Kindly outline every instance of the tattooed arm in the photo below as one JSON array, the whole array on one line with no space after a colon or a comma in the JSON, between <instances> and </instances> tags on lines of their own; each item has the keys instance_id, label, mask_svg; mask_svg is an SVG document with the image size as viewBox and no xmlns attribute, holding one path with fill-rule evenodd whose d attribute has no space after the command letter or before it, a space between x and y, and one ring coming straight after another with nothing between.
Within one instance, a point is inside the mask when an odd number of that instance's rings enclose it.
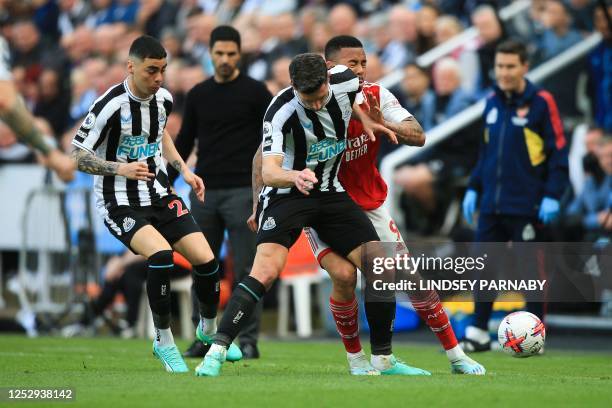
<instances>
[{"instance_id":1,"label":"tattooed arm","mask_svg":"<svg viewBox=\"0 0 612 408\"><path fill-rule=\"evenodd\" d=\"M0 119L8 125L13 131L18 139L45 156L44 164L56 172L61 179L68 182L74 178L74 162L66 155L57 149L50 147L44 139L43 135L35 125L34 119L26 107L21 97L18 93L12 81L8 80L0 80Z\"/></svg>"},{"instance_id":2,"label":"tattooed arm","mask_svg":"<svg viewBox=\"0 0 612 408\"><path fill-rule=\"evenodd\" d=\"M412 116L400 122L396 123L385 121L385 126L396 133L399 143L412 146L423 146L425 142L425 134L419 122Z\"/></svg>"},{"instance_id":3,"label":"tattooed arm","mask_svg":"<svg viewBox=\"0 0 612 408\"><path fill-rule=\"evenodd\" d=\"M368 114L374 121L383 125L395 133L399 142L406 145L417 146L423 146L425 142L425 134L419 122L412 115L398 122L393 122L385 119L382 108L376 98L370 93L366 93L365 96L368 103ZM400 109L408 114L399 104L394 96L390 96L393 102L384 108L391 109ZM390 95L389 91L384 90Z\"/></svg>"},{"instance_id":4,"label":"tattooed arm","mask_svg":"<svg viewBox=\"0 0 612 408\"><path fill-rule=\"evenodd\" d=\"M143 162L120 163L104 160L83 149L77 148L72 153L72 157L76 162L78 170L90 174L104 176L114 176L116 175L125 177L129 179L147 181L153 178L154 174L150 173L147 164Z\"/></svg>"},{"instance_id":5,"label":"tattooed arm","mask_svg":"<svg viewBox=\"0 0 612 408\"><path fill-rule=\"evenodd\" d=\"M169 165L173 167L178 173L182 175L186 183L190 185L194 191L198 199L203 202L204 200L205 189L203 181L200 177L194 174L188 167L178 152L168 132L164 129L164 134L162 140L163 157L167 160Z\"/></svg>"}]
</instances>

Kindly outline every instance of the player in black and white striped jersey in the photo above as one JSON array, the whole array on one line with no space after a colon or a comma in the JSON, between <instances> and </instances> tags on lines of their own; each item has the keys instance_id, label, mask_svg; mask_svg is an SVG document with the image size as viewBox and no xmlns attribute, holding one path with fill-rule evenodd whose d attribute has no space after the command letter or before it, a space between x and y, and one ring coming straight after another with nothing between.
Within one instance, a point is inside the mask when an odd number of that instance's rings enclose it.
<instances>
[{"instance_id":1,"label":"player in black and white striped jersey","mask_svg":"<svg viewBox=\"0 0 612 408\"><path fill-rule=\"evenodd\" d=\"M258 247L251 273L237 286L225 311L213 344L203 361L196 369L196 376L218 376L222 363L226 360L227 348L240 331L244 322L253 311L257 303L280 274L285 265L289 249L295 243L305 225L315 227L334 250L354 263L357 267L361 267L361 244L379 240L376 231L363 211L355 204L342 187L337 178L338 169L345 149L348 124L353 112L362 120L365 133L374 139L374 132L383 133L397 142L394 133L381 125L375 123L354 104L360 81L348 67L337 66L329 72L322 57L316 54L300 54L293 59L289 68L292 86L282 91L272 101L264 117L262 151L263 156L262 175L265 187L261 193L257 239Z\"/></svg>"},{"instance_id":2,"label":"player in black and white striped jersey","mask_svg":"<svg viewBox=\"0 0 612 408\"><path fill-rule=\"evenodd\" d=\"M72 142L76 148L73 154L80 171L95 175L95 191L98 209L111 233L134 252L148 259L147 291L156 332L152 350L169 372L184 372L188 370L175 344L170 328L170 274L173 267L173 249L183 255L193 266L194 285L200 308L201 326L207 328L206 339L216 332L216 316L219 299L219 283L218 264L209 245L182 199L171 192L162 156L181 174L200 200L204 200L204 183L184 163L165 128L167 118L172 108L172 96L161 86L166 65L166 53L159 41L149 36L141 36L131 45L127 67L129 74L125 81L111 88L93 104ZM236 345L230 351L231 359L241 359L241 354Z\"/></svg>"}]
</instances>

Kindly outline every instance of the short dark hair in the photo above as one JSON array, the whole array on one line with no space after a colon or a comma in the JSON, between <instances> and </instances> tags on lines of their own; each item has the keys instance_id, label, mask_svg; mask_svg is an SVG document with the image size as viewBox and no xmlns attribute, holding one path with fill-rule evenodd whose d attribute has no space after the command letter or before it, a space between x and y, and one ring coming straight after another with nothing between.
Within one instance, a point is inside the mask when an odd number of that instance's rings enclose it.
<instances>
[{"instance_id":1,"label":"short dark hair","mask_svg":"<svg viewBox=\"0 0 612 408\"><path fill-rule=\"evenodd\" d=\"M525 63L528 62L528 54L526 46L521 42L514 40L507 40L499 44L496 48L496 53L513 54L518 55L521 63Z\"/></svg>"},{"instance_id":2,"label":"short dark hair","mask_svg":"<svg viewBox=\"0 0 612 408\"><path fill-rule=\"evenodd\" d=\"M290 78L293 86L297 91L308 94L312 93L319 89L328 79L327 72L327 67L325 61L320 55L313 53L306 53L302 54L299 54L292 59L289 68Z\"/></svg>"},{"instance_id":3,"label":"short dark hair","mask_svg":"<svg viewBox=\"0 0 612 408\"><path fill-rule=\"evenodd\" d=\"M344 48L363 48L363 45L359 39L353 36L347 35L340 35L334 37L329 40L325 46L324 55L325 53L325 59L329 61L334 58L336 54Z\"/></svg>"},{"instance_id":4,"label":"short dark hair","mask_svg":"<svg viewBox=\"0 0 612 408\"><path fill-rule=\"evenodd\" d=\"M142 60L148 58L157 59L161 59L166 58L167 54L160 41L153 37L148 35L144 35L137 38L131 45L129 52L129 56L136 57Z\"/></svg>"},{"instance_id":5,"label":"short dark hair","mask_svg":"<svg viewBox=\"0 0 612 408\"><path fill-rule=\"evenodd\" d=\"M217 41L230 41L236 43L239 51L241 47L241 37L239 32L234 28L230 26L226 25L218 26L212 30L209 43L211 50Z\"/></svg>"}]
</instances>

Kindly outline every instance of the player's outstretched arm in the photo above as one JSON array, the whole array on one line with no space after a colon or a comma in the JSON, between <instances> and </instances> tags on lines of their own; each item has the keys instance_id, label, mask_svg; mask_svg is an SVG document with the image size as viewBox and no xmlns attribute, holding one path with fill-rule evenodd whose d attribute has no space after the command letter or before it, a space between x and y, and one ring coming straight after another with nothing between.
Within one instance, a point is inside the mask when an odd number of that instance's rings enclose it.
<instances>
[{"instance_id":1,"label":"player's outstretched arm","mask_svg":"<svg viewBox=\"0 0 612 408\"><path fill-rule=\"evenodd\" d=\"M72 153L72 157L76 162L78 170L89 174L105 176L114 176L116 175L125 177L129 179L148 181L154 178L154 174L150 173L147 164L143 162L121 163L113 162L104 160L85 150L80 148L76 148Z\"/></svg>"},{"instance_id":2,"label":"player's outstretched arm","mask_svg":"<svg viewBox=\"0 0 612 408\"><path fill-rule=\"evenodd\" d=\"M57 149L50 147L45 140L43 135L35 125L34 119L27 109L22 99L18 94L12 81L0 81L0 119L9 126L20 140L45 156L44 164L56 172L63 181L71 181L74 177L75 164L69 157Z\"/></svg>"},{"instance_id":3,"label":"player's outstretched arm","mask_svg":"<svg viewBox=\"0 0 612 408\"><path fill-rule=\"evenodd\" d=\"M262 174L263 181L265 185L277 188L290 188L295 186L302 194L309 195L310 191L318 181L313 171L307 168L301 171L282 169L283 155L268 155L263 157Z\"/></svg>"},{"instance_id":4,"label":"player's outstretched arm","mask_svg":"<svg viewBox=\"0 0 612 408\"><path fill-rule=\"evenodd\" d=\"M178 152L168 132L164 129L164 134L162 138L162 151L164 157L168 162L178 173L183 175L185 182L191 186L195 193L197 198L202 202L204 201L205 187L202 179L190 170Z\"/></svg>"}]
</instances>

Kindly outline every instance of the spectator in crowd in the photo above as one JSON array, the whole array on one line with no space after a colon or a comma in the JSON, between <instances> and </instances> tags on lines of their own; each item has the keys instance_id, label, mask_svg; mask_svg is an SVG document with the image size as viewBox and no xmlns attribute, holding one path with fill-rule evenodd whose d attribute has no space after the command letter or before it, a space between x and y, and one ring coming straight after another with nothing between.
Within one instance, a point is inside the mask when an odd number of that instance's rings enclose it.
<instances>
[{"instance_id":1,"label":"spectator in crowd","mask_svg":"<svg viewBox=\"0 0 612 408\"><path fill-rule=\"evenodd\" d=\"M589 32L593 30L593 15L597 1L587 0L568 0L567 5L571 18L573 28L581 32Z\"/></svg>"},{"instance_id":2,"label":"spectator in crowd","mask_svg":"<svg viewBox=\"0 0 612 408\"><path fill-rule=\"evenodd\" d=\"M64 35L61 40L60 44L68 59L68 63L72 69L73 68L84 63L86 59L92 56L94 48L95 39L93 30L83 25L78 27L71 33Z\"/></svg>"},{"instance_id":3,"label":"spectator in crowd","mask_svg":"<svg viewBox=\"0 0 612 408\"><path fill-rule=\"evenodd\" d=\"M136 336L136 328L144 285L148 270L147 260L143 257L126 250L123 254L112 256L105 265L104 279L100 293L93 297L84 304L84 311L78 323L66 326L62 330L62 335L66 337L72 337L85 334L90 335L95 333L105 321L110 325L112 330L124 338L132 338ZM104 318L105 311L114 304L117 294L122 294L127 307L125 317L116 324ZM191 275L192 268L188 261L177 252L173 252L173 258L174 266L171 277L172 280L186 277Z\"/></svg>"},{"instance_id":4,"label":"spectator in crowd","mask_svg":"<svg viewBox=\"0 0 612 408\"><path fill-rule=\"evenodd\" d=\"M182 47L182 39L178 31L172 28L168 27L161 32L160 39L162 44L166 50L171 60L174 60L184 58Z\"/></svg>"},{"instance_id":5,"label":"spectator in crowd","mask_svg":"<svg viewBox=\"0 0 612 408\"><path fill-rule=\"evenodd\" d=\"M153 36L157 38L161 37L164 28L174 26L175 19L178 11L178 3L166 0L140 0L140 6L136 18L136 26L145 34Z\"/></svg>"},{"instance_id":6,"label":"spectator in crowd","mask_svg":"<svg viewBox=\"0 0 612 408\"><path fill-rule=\"evenodd\" d=\"M404 76L399 86L392 89L391 90L399 100L401 106L403 106L417 118L426 132L434 126L435 102L435 95L433 91L430 87L430 79L428 71L414 63L407 65L404 69Z\"/></svg>"},{"instance_id":7,"label":"spectator in crowd","mask_svg":"<svg viewBox=\"0 0 612 408\"><path fill-rule=\"evenodd\" d=\"M417 11L417 27L416 50L418 56L432 49L435 45L435 23L440 14L439 9L431 3L426 3Z\"/></svg>"},{"instance_id":8,"label":"spectator in crowd","mask_svg":"<svg viewBox=\"0 0 612 408\"><path fill-rule=\"evenodd\" d=\"M466 176L476 158L477 150L474 138L476 133L473 128L468 127L441 143L420 154L406 165L398 169L394 176L395 183L402 187L408 201L419 207L407 213L407 224L411 224L422 233L430 233L442 223L446 207L452 198L449 194L453 194L452 187L456 180ZM453 58L448 57L439 61L434 72L434 83L435 95L433 112L434 116L433 124L439 124L471 105L473 98L461 89L461 72L458 64Z\"/></svg>"},{"instance_id":9,"label":"spectator in crowd","mask_svg":"<svg viewBox=\"0 0 612 408\"><path fill-rule=\"evenodd\" d=\"M582 37L580 33L571 27L571 17L565 3L561 0L547 0L543 17L544 31L538 45L538 51L535 57L540 64L554 57L581 41ZM580 113L576 105L577 95L576 79L584 67L584 61L580 60L566 67L543 82L543 86L551 92L558 104L560 111L564 118L573 117L578 117Z\"/></svg>"},{"instance_id":10,"label":"spectator in crowd","mask_svg":"<svg viewBox=\"0 0 612 408\"><path fill-rule=\"evenodd\" d=\"M463 202L464 217L471 225L477 205L480 209L475 242L535 242L544 240L544 226L550 224L558 218L561 198L569 186L567 147L560 116L553 97L546 91L536 86L524 77L529 67L526 47L521 42L507 41L498 46L495 57L495 74L497 83L494 93L488 97L483 116L485 127L477 164L473 170ZM464 350L469 352L490 350L491 344L488 328L488 323L493 307L493 300L482 298L482 293L475 290L475 322L466 329L465 339L461 343ZM543 303L527 302L527 309L543 319ZM538 266L524 262L524 270L533 272ZM532 257L523 254L525 259L536 259L532 252ZM522 246L526 251L533 247Z\"/></svg>"},{"instance_id":11,"label":"spectator in crowd","mask_svg":"<svg viewBox=\"0 0 612 408\"><path fill-rule=\"evenodd\" d=\"M136 21L139 5L139 1L135 0L92 0L94 13L90 15L86 22L88 26L97 28L105 24L124 23L130 25Z\"/></svg>"},{"instance_id":12,"label":"spectator in crowd","mask_svg":"<svg viewBox=\"0 0 612 408\"><path fill-rule=\"evenodd\" d=\"M279 58L284 57L291 57L298 54L303 53L308 51L308 45L307 40L296 32L296 21L292 13L284 13L273 17L276 32L274 45L269 49L267 58L270 63L272 63Z\"/></svg>"},{"instance_id":13,"label":"spectator in crowd","mask_svg":"<svg viewBox=\"0 0 612 408\"><path fill-rule=\"evenodd\" d=\"M187 26L188 31L184 46L184 50L189 56L189 58L200 65L208 77L215 72L214 71L208 45L210 34L217 23L216 18L212 15L207 15L196 11L188 17Z\"/></svg>"},{"instance_id":14,"label":"spectator in crowd","mask_svg":"<svg viewBox=\"0 0 612 408\"><path fill-rule=\"evenodd\" d=\"M286 57L282 57L275 61L272 67L272 78L266 82L267 87L270 94L275 95L281 90L290 86L291 86L291 83L289 75L289 66L292 58Z\"/></svg>"},{"instance_id":15,"label":"spectator in crowd","mask_svg":"<svg viewBox=\"0 0 612 408\"><path fill-rule=\"evenodd\" d=\"M406 47L410 57L409 60L412 60L416 55L415 45L417 37L417 16L415 12L401 5L395 5L389 9L389 25L388 29L393 39L402 43Z\"/></svg>"},{"instance_id":16,"label":"spectator in crowd","mask_svg":"<svg viewBox=\"0 0 612 408\"><path fill-rule=\"evenodd\" d=\"M341 3L336 5L330 10L328 18L328 23L331 30L331 36L346 35L355 35L357 27L357 14L353 7L343 3Z\"/></svg>"},{"instance_id":17,"label":"spectator in crowd","mask_svg":"<svg viewBox=\"0 0 612 408\"><path fill-rule=\"evenodd\" d=\"M84 23L91 11L90 4L88 1L80 0L59 0L60 13L58 19L58 28L62 36L64 36L73 33L77 27Z\"/></svg>"},{"instance_id":18,"label":"spectator in crowd","mask_svg":"<svg viewBox=\"0 0 612 408\"><path fill-rule=\"evenodd\" d=\"M590 54L588 58L589 76L589 94L591 102L591 109L593 113L595 123L608 132L612 132L612 30L602 8L597 6L594 13L594 24L597 31L602 34L603 40ZM612 16L612 6L607 6L608 16Z\"/></svg>"},{"instance_id":19,"label":"spectator in crowd","mask_svg":"<svg viewBox=\"0 0 612 408\"><path fill-rule=\"evenodd\" d=\"M472 21L474 26L478 31L478 38L479 44L477 48L478 62L478 68L474 71L466 70L462 71L467 75L471 72L478 72L476 92L477 97L484 96L493 86L495 77L494 72L494 67L495 51L497 47L506 37L504 26L496 12L491 6L485 5L477 8L472 15Z\"/></svg>"},{"instance_id":20,"label":"spectator in crowd","mask_svg":"<svg viewBox=\"0 0 612 408\"><path fill-rule=\"evenodd\" d=\"M59 137L64 131L68 125L70 104L70 94L65 92L63 82L58 72L52 69L44 69L41 74L38 80L38 98L35 106L33 112L35 116L39 116L45 119L50 123L53 130L53 134Z\"/></svg>"},{"instance_id":21,"label":"spectator in crowd","mask_svg":"<svg viewBox=\"0 0 612 408\"><path fill-rule=\"evenodd\" d=\"M384 67L385 72L389 72L403 67L414 59L413 55L409 53L408 49L404 43L392 37L391 31L389 29L389 17L385 14L380 14L375 16L371 16L369 20L370 30L373 34L375 46L378 51L377 53Z\"/></svg>"},{"instance_id":22,"label":"spectator in crowd","mask_svg":"<svg viewBox=\"0 0 612 408\"><path fill-rule=\"evenodd\" d=\"M261 139L261 126L265 110L272 98L263 83L249 78L238 69L241 40L238 31L229 26L218 26L211 32L210 43L215 73L211 78L194 86L187 95L183 122L176 142L177 150L185 160L190 155L197 140L198 158L195 172L206 180L206 203L200 203L192 197L192 214L206 235L213 252L218 257L226 228L235 258L235 284L239 283L249 273L255 254L255 234L249 230L246 222L258 201L252 196L251 181L251 163ZM239 339L244 358L259 358L257 345L261 307L250 317ZM202 356L206 350L201 343L195 342L185 354L192 357ZM177 174L173 170L170 174L171 181ZM197 322L197 308L194 308L194 318Z\"/></svg>"},{"instance_id":23,"label":"spectator in crowd","mask_svg":"<svg viewBox=\"0 0 612 408\"><path fill-rule=\"evenodd\" d=\"M367 54L368 68L365 75L364 79L369 82L378 82L386 73L385 68L382 63L379 57L375 54Z\"/></svg>"},{"instance_id":24,"label":"spectator in crowd","mask_svg":"<svg viewBox=\"0 0 612 408\"><path fill-rule=\"evenodd\" d=\"M573 235L574 240L596 241L600 237L609 236L612 232L612 134L607 134L599 139L595 148L594 156L598 164L597 174L588 174L582 192L572 201L567 210L567 217L564 221L565 228L570 229L577 225L580 232ZM598 170L602 173L597 175Z\"/></svg>"}]
</instances>

